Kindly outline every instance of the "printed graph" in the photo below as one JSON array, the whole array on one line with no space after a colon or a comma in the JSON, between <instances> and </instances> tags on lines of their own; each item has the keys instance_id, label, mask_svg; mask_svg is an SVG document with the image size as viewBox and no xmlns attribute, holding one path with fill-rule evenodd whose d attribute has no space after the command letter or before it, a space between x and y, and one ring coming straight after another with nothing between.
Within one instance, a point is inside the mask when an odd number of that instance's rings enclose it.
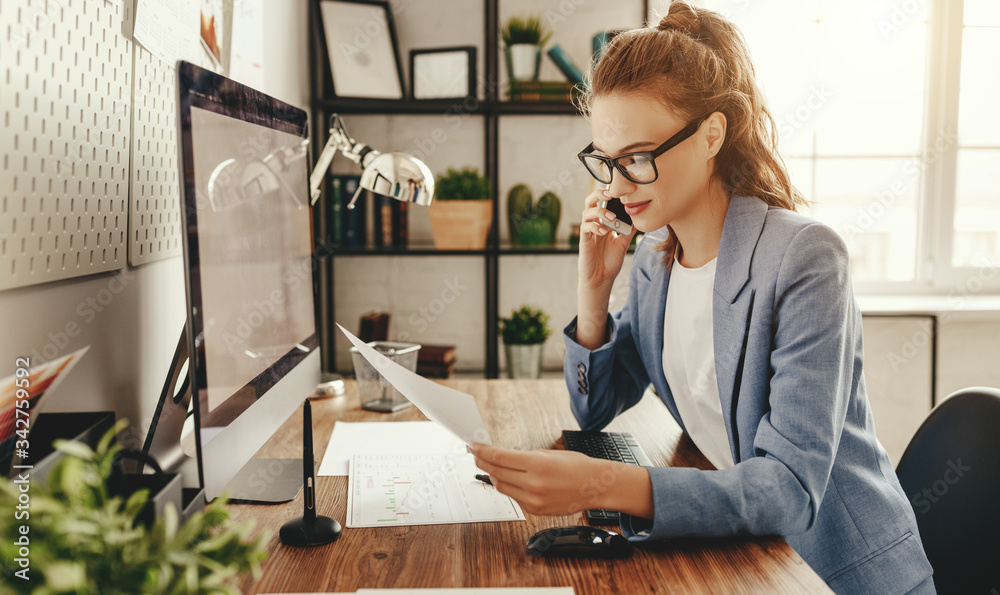
<instances>
[{"instance_id":1,"label":"printed graph","mask_svg":"<svg viewBox=\"0 0 1000 595\"><path fill-rule=\"evenodd\" d=\"M355 455L352 460L349 478L348 527L358 527L524 520L523 514L516 502L487 485L475 479L476 470L473 457L467 454L444 454L434 455L415 454L411 455Z\"/></svg>"}]
</instances>

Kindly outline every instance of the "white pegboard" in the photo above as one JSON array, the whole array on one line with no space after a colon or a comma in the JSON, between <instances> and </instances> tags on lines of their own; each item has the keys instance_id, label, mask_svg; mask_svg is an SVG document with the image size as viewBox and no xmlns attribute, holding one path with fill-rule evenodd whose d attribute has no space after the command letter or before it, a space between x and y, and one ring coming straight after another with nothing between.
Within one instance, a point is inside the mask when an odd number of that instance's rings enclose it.
<instances>
[{"instance_id":1,"label":"white pegboard","mask_svg":"<svg viewBox=\"0 0 1000 595\"><path fill-rule=\"evenodd\" d=\"M132 0L3 0L0 4L0 113L4 127L0 139L0 290L119 269L126 263L127 202L129 181L132 45L131 38Z\"/></svg>"},{"instance_id":2,"label":"white pegboard","mask_svg":"<svg viewBox=\"0 0 1000 595\"><path fill-rule=\"evenodd\" d=\"M134 68L132 170L129 221L129 263L134 266L182 254L179 191L178 155L176 133L176 70L137 43L134 48Z\"/></svg>"},{"instance_id":3,"label":"white pegboard","mask_svg":"<svg viewBox=\"0 0 1000 595\"><path fill-rule=\"evenodd\" d=\"M180 199L176 119L176 68L151 53L139 43L134 43L133 68L132 173L129 204L129 221L128 262L134 266L179 255L182 251ZM217 70L206 54L200 59L189 58L204 69Z\"/></svg>"}]
</instances>

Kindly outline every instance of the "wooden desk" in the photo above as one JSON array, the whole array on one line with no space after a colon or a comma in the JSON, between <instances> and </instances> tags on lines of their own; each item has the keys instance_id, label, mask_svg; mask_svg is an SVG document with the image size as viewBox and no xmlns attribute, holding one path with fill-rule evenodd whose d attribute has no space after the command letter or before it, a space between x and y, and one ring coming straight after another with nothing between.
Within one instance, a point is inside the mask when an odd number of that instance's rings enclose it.
<instances>
[{"instance_id":1,"label":"wooden desk","mask_svg":"<svg viewBox=\"0 0 1000 595\"><path fill-rule=\"evenodd\" d=\"M662 593L671 592L726 593L749 592L776 593L831 592L819 576L779 537L727 539L679 539L637 548L630 559L616 561L581 559L537 559L525 553L524 544L533 533L548 527L586 523L581 514L555 517L527 516L527 522L509 522L346 529L333 544L305 549L282 546L276 534L285 521L302 514L302 494L294 502L275 506L233 506L234 521L256 520L257 526L274 532L261 578L257 582L248 577L239 586L244 593L293 592L352 592L359 588L573 586L577 595L616 593ZM561 430L579 428L569 408L569 397L563 380L450 380L443 383L474 396L495 444L518 449L561 448ZM607 430L633 432L656 465L711 467L658 401L649 397L614 421ZM355 384L348 381L347 396L313 401L316 454L320 461L336 421L398 421L426 419L414 406L391 415L360 410ZM346 524L347 477L317 477L318 512ZM293 416L260 453L267 456L301 456L301 411Z\"/></svg>"}]
</instances>

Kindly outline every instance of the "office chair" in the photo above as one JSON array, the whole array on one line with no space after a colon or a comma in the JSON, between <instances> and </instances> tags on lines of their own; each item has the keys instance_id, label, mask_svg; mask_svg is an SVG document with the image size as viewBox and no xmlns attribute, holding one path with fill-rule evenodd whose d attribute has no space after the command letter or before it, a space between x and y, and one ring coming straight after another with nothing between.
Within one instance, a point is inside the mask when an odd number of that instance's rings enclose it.
<instances>
[{"instance_id":1,"label":"office chair","mask_svg":"<svg viewBox=\"0 0 1000 595\"><path fill-rule=\"evenodd\" d=\"M1000 593L1000 452L1000 389L975 387L957 391L933 410L911 439L897 467L898 478L914 510L926 554L934 570L935 584L939 593Z\"/></svg>"}]
</instances>

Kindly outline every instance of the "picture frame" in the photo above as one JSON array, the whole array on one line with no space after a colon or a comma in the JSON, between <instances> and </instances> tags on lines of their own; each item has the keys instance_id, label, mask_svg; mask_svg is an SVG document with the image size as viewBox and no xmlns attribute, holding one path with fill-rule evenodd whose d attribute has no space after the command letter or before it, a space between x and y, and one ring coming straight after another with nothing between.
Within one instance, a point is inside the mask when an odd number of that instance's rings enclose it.
<instances>
[{"instance_id":1,"label":"picture frame","mask_svg":"<svg viewBox=\"0 0 1000 595\"><path fill-rule=\"evenodd\" d=\"M476 62L477 48L473 46L456 46L439 48L415 49L410 51L410 96L415 100L465 99L476 96Z\"/></svg>"},{"instance_id":2,"label":"picture frame","mask_svg":"<svg viewBox=\"0 0 1000 595\"><path fill-rule=\"evenodd\" d=\"M393 17L388 0L317 0L320 26L325 42L323 46L330 72L333 91L336 97L394 100L405 99L403 79L398 56L398 44Z\"/></svg>"}]
</instances>

